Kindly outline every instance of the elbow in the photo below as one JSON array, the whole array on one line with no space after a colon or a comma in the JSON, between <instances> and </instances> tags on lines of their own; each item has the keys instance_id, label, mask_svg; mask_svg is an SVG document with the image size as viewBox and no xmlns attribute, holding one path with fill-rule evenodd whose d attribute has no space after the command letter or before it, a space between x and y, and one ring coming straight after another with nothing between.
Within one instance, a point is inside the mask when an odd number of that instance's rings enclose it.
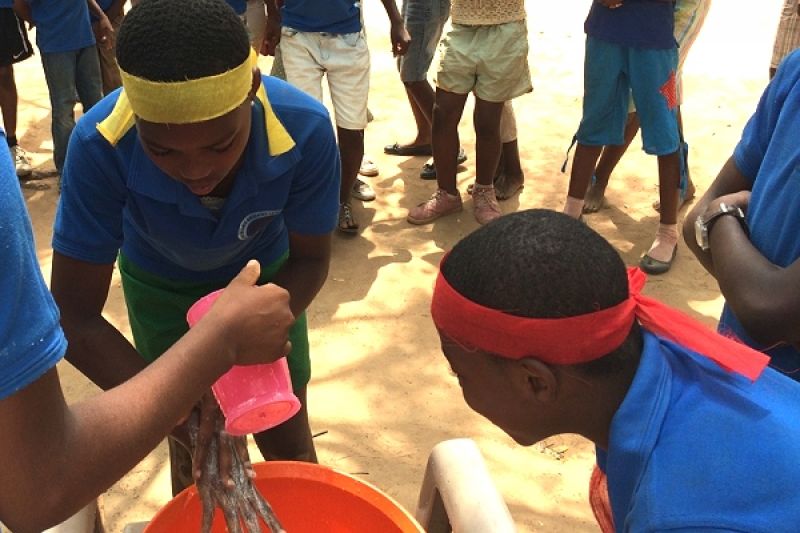
<instances>
[{"instance_id":1,"label":"elbow","mask_svg":"<svg viewBox=\"0 0 800 533\"><path fill-rule=\"evenodd\" d=\"M729 305L749 336L764 346L770 346L781 342L796 343L800 338L800 319L800 309L794 309L798 305L793 302L785 302L779 297L767 298L762 295L751 293L735 299L728 299Z\"/></svg>"}]
</instances>

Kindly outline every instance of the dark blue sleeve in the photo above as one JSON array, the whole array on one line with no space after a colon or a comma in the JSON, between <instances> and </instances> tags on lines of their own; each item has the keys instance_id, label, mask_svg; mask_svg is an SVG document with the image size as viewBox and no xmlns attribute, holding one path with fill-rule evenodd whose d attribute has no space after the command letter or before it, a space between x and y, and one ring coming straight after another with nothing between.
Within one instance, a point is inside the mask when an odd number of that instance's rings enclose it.
<instances>
[{"instance_id":1,"label":"dark blue sleeve","mask_svg":"<svg viewBox=\"0 0 800 533\"><path fill-rule=\"evenodd\" d=\"M62 191L55 219L52 245L54 250L73 259L99 264L110 264L114 262L123 241L122 219L127 191L116 158L115 149L97 134L94 125L81 121L71 135L62 178Z\"/></svg>"},{"instance_id":2,"label":"dark blue sleeve","mask_svg":"<svg viewBox=\"0 0 800 533\"><path fill-rule=\"evenodd\" d=\"M321 115L309 114L309 118L318 122L299 148L301 159L296 169L286 205L283 212L286 225L289 232L308 235L321 235L329 233L335 229L338 211L341 172L339 153L330 119Z\"/></svg>"},{"instance_id":3,"label":"dark blue sleeve","mask_svg":"<svg viewBox=\"0 0 800 533\"><path fill-rule=\"evenodd\" d=\"M0 347L0 400L8 397L31 384L56 365L66 351L66 341L59 323L59 313L40 271L34 245L32 228L9 151L0 149L0 251ZM0 129L0 145L5 146L5 136Z\"/></svg>"},{"instance_id":4,"label":"dark blue sleeve","mask_svg":"<svg viewBox=\"0 0 800 533\"><path fill-rule=\"evenodd\" d=\"M775 76L762 95L754 115L750 118L743 131L742 137L734 152L734 160L739 171L752 182L755 180L773 137L774 131L788 94L800 81L800 51L795 51L783 61Z\"/></svg>"}]
</instances>

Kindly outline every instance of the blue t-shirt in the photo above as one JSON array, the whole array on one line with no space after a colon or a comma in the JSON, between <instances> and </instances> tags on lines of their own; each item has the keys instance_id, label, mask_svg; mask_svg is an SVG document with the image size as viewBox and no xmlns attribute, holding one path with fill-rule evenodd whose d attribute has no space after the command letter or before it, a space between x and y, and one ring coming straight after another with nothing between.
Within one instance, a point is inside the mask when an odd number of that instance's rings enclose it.
<instances>
[{"instance_id":1,"label":"blue t-shirt","mask_svg":"<svg viewBox=\"0 0 800 533\"><path fill-rule=\"evenodd\" d=\"M96 125L108 116L117 100L118 91L111 93L80 119L72 135L62 177L62 193L55 220L53 249L61 254L90 263L112 264L120 249L134 264L155 275L176 281L197 282L226 281L232 279L249 260L254 258L265 264L275 261L288 250L288 232L318 236L333 231L337 220L340 174L339 155L329 115L321 103L277 78L262 77L274 113L297 144L283 155L269 155L262 105L252 106L252 126L242 165L236 176L233 188L217 217L187 187L160 171L144 152L134 126L114 147L97 131Z\"/></svg>"},{"instance_id":2,"label":"blue t-shirt","mask_svg":"<svg viewBox=\"0 0 800 533\"><path fill-rule=\"evenodd\" d=\"M587 35L603 41L623 46L652 49L671 49L678 46L674 37L674 3L655 0L625 0L621 7L613 9L604 6L597 2L593 2L588 16L585 22L585 31Z\"/></svg>"},{"instance_id":3,"label":"blue t-shirt","mask_svg":"<svg viewBox=\"0 0 800 533\"><path fill-rule=\"evenodd\" d=\"M0 0L0 8L12 8L13 6L14 0Z\"/></svg>"},{"instance_id":4,"label":"blue t-shirt","mask_svg":"<svg viewBox=\"0 0 800 533\"><path fill-rule=\"evenodd\" d=\"M32 228L9 151L3 148L0 152L0 268L0 357L0 400L8 397L31 384L56 365L66 351L66 340L60 327L58 310L43 280L35 250ZM5 146L5 134L0 128L0 146Z\"/></svg>"},{"instance_id":5,"label":"blue t-shirt","mask_svg":"<svg viewBox=\"0 0 800 533\"><path fill-rule=\"evenodd\" d=\"M32 18L36 27L36 37L37 45L41 53L55 53L72 51L95 45L95 40L90 21L88 5L86 0L30 0Z\"/></svg>"},{"instance_id":6,"label":"blue t-shirt","mask_svg":"<svg viewBox=\"0 0 800 533\"><path fill-rule=\"evenodd\" d=\"M360 2L353 0L286 0L282 9L282 25L302 32L322 32L342 34L359 32L361 29Z\"/></svg>"},{"instance_id":7,"label":"blue t-shirt","mask_svg":"<svg viewBox=\"0 0 800 533\"><path fill-rule=\"evenodd\" d=\"M770 533L796 532L800 523L800 463L797 459L797 444L800 440L800 385L768 367L756 382L727 372L706 358L645 332L642 357L632 385L612 421L605 465L610 499L616 530L630 532L679 531Z\"/></svg>"},{"instance_id":8,"label":"blue t-shirt","mask_svg":"<svg viewBox=\"0 0 800 533\"><path fill-rule=\"evenodd\" d=\"M243 15L246 11L246 0L226 0L226 3L231 6L238 15Z\"/></svg>"},{"instance_id":9,"label":"blue t-shirt","mask_svg":"<svg viewBox=\"0 0 800 533\"><path fill-rule=\"evenodd\" d=\"M743 175L752 180L752 193L747 211L747 217L751 242L768 261L780 267L787 267L800 259L800 136L800 52L794 52L784 60L775 77L762 96L755 113L746 125L741 139L734 152L734 159L737 167ZM750 337L736 317L730 307L726 305L720 319L720 330L724 333L731 333L749 345L770 355L772 366L800 382L800 351L788 344L769 349Z\"/></svg>"}]
</instances>

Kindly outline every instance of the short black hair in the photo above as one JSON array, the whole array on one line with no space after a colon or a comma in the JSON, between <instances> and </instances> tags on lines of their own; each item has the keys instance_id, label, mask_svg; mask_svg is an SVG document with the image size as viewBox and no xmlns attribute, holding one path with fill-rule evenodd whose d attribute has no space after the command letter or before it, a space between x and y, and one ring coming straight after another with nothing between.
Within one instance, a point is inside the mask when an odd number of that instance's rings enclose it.
<instances>
[{"instance_id":1,"label":"short black hair","mask_svg":"<svg viewBox=\"0 0 800 533\"><path fill-rule=\"evenodd\" d=\"M247 32L241 20L231 7L222 0L143 0L126 14L117 37L117 58L120 68L130 74L153 81L170 82L197 79L225 72L242 64L249 54L250 46Z\"/></svg>"},{"instance_id":2,"label":"short black hair","mask_svg":"<svg viewBox=\"0 0 800 533\"><path fill-rule=\"evenodd\" d=\"M561 213L542 209L533 209L506 215L482 227L456 244L442 266L442 274L456 291L476 303L517 316L536 318L552 318L576 316L611 307L623 302L629 295L626 267L616 250L602 237L583 223ZM626 342L610 355L591 362L575 366L590 374L613 372L624 360L638 355L641 350L641 335L635 322Z\"/></svg>"}]
</instances>

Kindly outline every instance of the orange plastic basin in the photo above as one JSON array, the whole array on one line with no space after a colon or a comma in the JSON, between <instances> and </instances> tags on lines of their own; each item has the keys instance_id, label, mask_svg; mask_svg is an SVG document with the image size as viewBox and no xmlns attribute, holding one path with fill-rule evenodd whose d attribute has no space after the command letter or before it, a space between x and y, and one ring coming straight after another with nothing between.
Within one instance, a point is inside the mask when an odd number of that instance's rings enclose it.
<instances>
[{"instance_id":1,"label":"orange plastic basin","mask_svg":"<svg viewBox=\"0 0 800 533\"><path fill-rule=\"evenodd\" d=\"M323 466L308 463L276 462L254 464L257 475L256 485L268 501L288 533L342 533L346 532L417 533L424 531L409 513L391 498L373 486L359 479ZM190 487L179 494L158 512L145 530L145 533L198 533L201 522L201 503L195 487ZM227 532L221 511L217 508L212 532Z\"/></svg>"}]
</instances>

